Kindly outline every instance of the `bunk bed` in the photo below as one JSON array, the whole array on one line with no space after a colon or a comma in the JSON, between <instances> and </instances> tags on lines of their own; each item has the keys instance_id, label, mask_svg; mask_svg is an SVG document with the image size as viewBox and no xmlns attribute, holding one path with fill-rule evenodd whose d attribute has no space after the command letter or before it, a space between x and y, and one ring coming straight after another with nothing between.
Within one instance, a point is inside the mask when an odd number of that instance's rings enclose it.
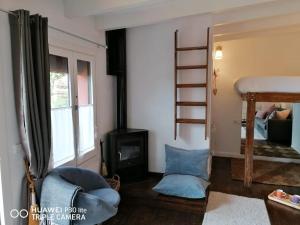
<instances>
[{"instance_id":1,"label":"bunk bed","mask_svg":"<svg viewBox=\"0 0 300 225\"><path fill-rule=\"evenodd\" d=\"M256 107L255 108L256 102L281 102L300 103L300 76L270 76L266 77L246 77L242 78L235 83L235 87L238 92L241 96L242 100L247 102L247 111L246 134L245 160L244 183L245 186L250 187L252 183L253 175L253 156L254 134L254 126Z\"/></svg>"}]
</instances>

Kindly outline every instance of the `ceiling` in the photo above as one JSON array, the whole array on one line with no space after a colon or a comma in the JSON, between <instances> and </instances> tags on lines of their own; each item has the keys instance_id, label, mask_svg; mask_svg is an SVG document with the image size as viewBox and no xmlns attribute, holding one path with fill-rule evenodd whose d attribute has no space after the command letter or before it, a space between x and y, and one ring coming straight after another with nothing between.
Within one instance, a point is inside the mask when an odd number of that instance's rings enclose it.
<instances>
[{"instance_id":1,"label":"ceiling","mask_svg":"<svg viewBox=\"0 0 300 225\"><path fill-rule=\"evenodd\" d=\"M132 11L139 10L155 4L160 4L168 0L83 0L64 0L65 10L65 14L69 17L93 16L97 16L109 13L117 14L121 12Z\"/></svg>"},{"instance_id":2,"label":"ceiling","mask_svg":"<svg viewBox=\"0 0 300 225\"><path fill-rule=\"evenodd\" d=\"M233 14L241 17L245 17L247 9L249 15L247 19L253 19L256 15L255 11L261 11L261 7L267 9L260 14L270 14L268 8L275 5L274 14L279 10L287 8L292 11L295 9L295 4L300 10L299 0L216 0L83 0L63 0L65 15L70 18L85 17L95 17L97 29L114 29L124 27L130 27L156 23L171 19L185 16L210 13L214 14L218 21L215 21L215 24L222 23L226 23L228 17L234 21L238 19L232 17ZM292 4L286 5L291 2Z\"/></svg>"}]
</instances>

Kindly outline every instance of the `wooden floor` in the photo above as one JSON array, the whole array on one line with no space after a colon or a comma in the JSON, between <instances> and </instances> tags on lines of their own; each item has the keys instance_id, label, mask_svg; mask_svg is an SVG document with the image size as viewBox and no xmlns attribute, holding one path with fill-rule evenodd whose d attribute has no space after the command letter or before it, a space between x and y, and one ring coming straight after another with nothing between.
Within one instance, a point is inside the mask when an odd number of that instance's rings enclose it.
<instances>
[{"instance_id":1,"label":"wooden floor","mask_svg":"<svg viewBox=\"0 0 300 225\"><path fill-rule=\"evenodd\" d=\"M118 214L110 220L104 223L104 225L201 225L204 214L194 212L191 210L181 210L180 207L169 208L163 207L155 200L157 198L157 194L150 189L158 182L159 177L155 176L150 176L147 180L140 182L122 185L121 194L121 198L122 198ZM272 225L295 225L300 224L300 211L272 202L266 199L268 194L275 189L280 188L292 194L296 193L300 194L300 188L279 186L259 184L253 184L251 188L248 189L243 186L243 182L239 181L232 181L230 173L230 159L226 158L217 158L213 158L211 182L210 190L249 197L265 199L266 205Z\"/></svg>"}]
</instances>

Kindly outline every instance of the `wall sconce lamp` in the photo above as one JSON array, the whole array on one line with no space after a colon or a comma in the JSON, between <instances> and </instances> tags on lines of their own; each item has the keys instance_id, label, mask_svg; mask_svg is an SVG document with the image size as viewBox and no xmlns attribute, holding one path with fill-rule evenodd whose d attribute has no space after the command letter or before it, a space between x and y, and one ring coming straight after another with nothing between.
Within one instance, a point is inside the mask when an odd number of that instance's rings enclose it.
<instances>
[{"instance_id":1,"label":"wall sconce lamp","mask_svg":"<svg viewBox=\"0 0 300 225\"><path fill-rule=\"evenodd\" d=\"M215 52L215 59L218 60L222 59L223 57L222 47L221 46L217 46Z\"/></svg>"},{"instance_id":2,"label":"wall sconce lamp","mask_svg":"<svg viewBox=\"0 0 300 225\"><path fill-rule=\"evenodd\" d=\"M213 74L213 94L216 95L218 90L217 89L217 78L220 74L220 69L218 68L216 69L214 69ZM215 60L221 60L223 57L222 47L221 46L217 46L215 50Z\"/></svg>"}]
</instances>

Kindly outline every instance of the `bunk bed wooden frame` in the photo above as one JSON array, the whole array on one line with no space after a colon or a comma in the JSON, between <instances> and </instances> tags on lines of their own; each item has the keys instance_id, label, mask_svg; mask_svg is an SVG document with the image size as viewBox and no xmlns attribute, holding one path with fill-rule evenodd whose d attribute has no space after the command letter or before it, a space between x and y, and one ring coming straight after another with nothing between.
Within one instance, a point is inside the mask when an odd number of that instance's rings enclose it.
<instances>
[{"instance_id":1,"label":"bunk bed wooden frame","mask_svg":"<svg viewBox=\"0 0 300 225\"><path fill-rule=\"evenodd\" d=\"M253 152L254 138L254 134L255 108L256 102L283 102L296 103L300 103L300 93L294 93L276 92L270 93L272 92L249 92L241 94L242 99L247 102L247 111L246 134L245 158L244 183L246 187L251 187L253 176Z\"/></svg>"}]
</instances>

